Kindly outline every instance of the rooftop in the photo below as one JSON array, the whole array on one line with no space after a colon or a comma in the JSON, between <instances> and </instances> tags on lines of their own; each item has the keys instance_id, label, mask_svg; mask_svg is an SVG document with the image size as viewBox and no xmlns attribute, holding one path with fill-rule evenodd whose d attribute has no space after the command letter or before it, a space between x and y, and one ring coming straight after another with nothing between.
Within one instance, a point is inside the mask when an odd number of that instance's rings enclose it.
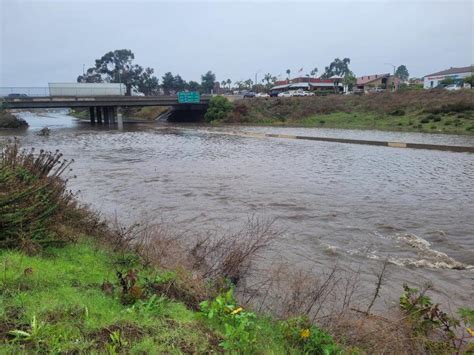
<instances>
[{"instance_id":1,"label":"rooftop","mask_svg":"<svg viewBox=\"0 0 474 355\"><path fill-rule=\"evenodd\" d=\"M390 77L390 75L389 73L386 73L382 74L373 74L365 76L359 77L357 79L357 85L364 85L375 80L377 80L381 78L386 78Z\"/></svg>"},{"instance_id":2,"label":"rooftop","mask_svg":"<svg viewBox=\"0 0 474 355\"><path fill-rule=\"evenodd\" d=\"M470 72L474 72L474 65L470 65L472 66L460 67L456 67L458 68L452 67L449 69L444 70L430 74L426 75L425 77L431 76L442 75L446 75L463 73Z\"/></svg>"}]
</instances>

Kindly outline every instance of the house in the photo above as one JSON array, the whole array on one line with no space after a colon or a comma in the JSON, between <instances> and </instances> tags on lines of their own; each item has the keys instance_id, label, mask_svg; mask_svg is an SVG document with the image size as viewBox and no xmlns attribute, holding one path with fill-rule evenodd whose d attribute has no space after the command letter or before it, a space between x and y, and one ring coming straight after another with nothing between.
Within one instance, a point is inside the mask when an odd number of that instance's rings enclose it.
<instances>
[{"instance_id":1,"label":"house","mask_svg":"<svg viewBox=\"0 0 474 355\"><path fill-rule=\"evenodd\" d=\"M410 78L408 84L409 85L413 86L414 85L423 85L423 79L421 78Z\"/></svg>"},{"instance_id":2,"label":"house","mask_svg":"<svg viewBox=\"0 0 474 355\"><path fill-rule=\"evenodd\" d=\"M441 83L440 82L448 78L452 78L455 84L462 84L462 79L469 76L473 74L474 70L474 66L472 64L471 66L461 67L456 68L454 67L441 71L437 72L424 76L424 80L423 85L424 89L429 89L438 87Z\"/></svg>"},{"instance_id":3,"label":"house","mask_svg":"<svg viewBox=\"0 0 474 355\"><path fill-rule=\"evenodd\" d=\"M396 91L399 87L402 82L399 78L395 76L388 73L383 74L375 74L359 77L357 79L356 85L357 91L367 92L381 90L392 91Z\"/></svg>"},{"instance_id":4,"label":"house","mask_svg":"<svg viewBox=\"0 0 474 355\"><path fill-rule=\"evenodd\" d=\"M328 79L315 78L307 77L300 77L294 78L290 80L276 81L273 86L271 90L280 92L294 90L319 91L333 91L338 93L343 91L343 86L341 82L342 78L334 76Z\"/></svg>"}]
</instances>

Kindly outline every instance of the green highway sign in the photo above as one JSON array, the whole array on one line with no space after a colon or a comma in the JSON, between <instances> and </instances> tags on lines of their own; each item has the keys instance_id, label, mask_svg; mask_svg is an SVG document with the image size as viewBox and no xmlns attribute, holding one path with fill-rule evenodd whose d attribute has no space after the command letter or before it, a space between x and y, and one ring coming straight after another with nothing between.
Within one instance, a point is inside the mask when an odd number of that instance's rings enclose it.
<instances>
[{"instance_id":1,"label":"green highway sign","mask_svg":"<svg viewBox=\"0 0 474 355\"><path fill-rule=\"evenodd\" d=\"M193 92L178 92L178 102L181 103L200 103L200 93L196 91L191 91Z\"/></svg>"}]
</instances>

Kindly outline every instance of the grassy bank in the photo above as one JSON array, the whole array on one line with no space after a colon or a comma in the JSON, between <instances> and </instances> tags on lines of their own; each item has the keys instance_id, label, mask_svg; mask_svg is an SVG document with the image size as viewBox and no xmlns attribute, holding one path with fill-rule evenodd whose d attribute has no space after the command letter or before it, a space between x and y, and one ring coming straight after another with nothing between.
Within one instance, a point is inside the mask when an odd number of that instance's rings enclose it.
<instances>
[{"instance_id":1,"label":"grassy bank","mask_svg":"<svg viewBox=\"0 0 474 355\"><path fill-rule=\"evenodd\" d=\"M224 118L214 121L214 123L286 126L318 127L354 129L374 129L398 131L463 134L474 135L474 90L464 90L453 92L442 90L424 90L393 93L382 93L359 96L353 95L334 95L310 97L280 98L252 99L240 101L232 105L232 110L225 113Z\"/></svg>"},{"instance_id":2,"label":"grassy bank","mask_svg":"<svg viewBox=\"0 0 474 355\"><path fill-rule=\"evenodd\" d=\"M60 153L21 151L17 143L10 143L2 151L0 174L0 353L137 353L196 353L287 354L400 353L410 349L410 353L465 353L473 349L469 342L474 340L474 311L467 308L460 310L456 317L446 314L427 296L428 286L419 291L406 286L400 298L400 317L393 321L370 312L382 286L384 267L378 278L376 289L366 310L352 309L351 299L356 291L357 277L341 281L335 269L320 280L308 273L290 274L289 281L281 278L266 279L267 275L255 286L268 298L274 298L273 310L248 302L250 289L240 287L251 266L251 260L273 237L269 224L255 224L230 238L206 237L190 247L191 240L181 244L179 236L167 233L161 225L142 230L104 223L94 213L78 204L73 194L67 190L63 175L69 171L71 162L63 159ZM334 297L343 299L343 307L317 318L320 308ZM278 286L286 283L282 293L276 292ZM280 271L288 273L288 266Z\"/></svg>"},{"instance_id":3,"label":"grassy bank","mask_svg":"<svg viewBox=\"0 0 474 355\"><path fill-rule=\"evenodd\" d=\"M304 348L305 343L299 334L303 331L317 332L318 346L337 350L330 337L303 322L276 322L244 310L236 312L239 308L232 297L221 297L222 305L211 301L205 312L191 309L182 302L166 295L165 287L178 277L174 272L145 267L131 254L118 254L106 249L85 236L80 236L75 243L60 248L48 247L35 256L29 256L20 251L2 251L0 255L3 265L3 272L1 285L2 299L0 303L0 349L1 353L33 352L70 353L98 351L112 353L167 353L174 352L195 353L218 352L225 349L237 351L241 350L280 353L297 353ZM126 291L121 283L130 286ZM236 327L230 331L225 327Z\"/></svg>"}]
</instances>

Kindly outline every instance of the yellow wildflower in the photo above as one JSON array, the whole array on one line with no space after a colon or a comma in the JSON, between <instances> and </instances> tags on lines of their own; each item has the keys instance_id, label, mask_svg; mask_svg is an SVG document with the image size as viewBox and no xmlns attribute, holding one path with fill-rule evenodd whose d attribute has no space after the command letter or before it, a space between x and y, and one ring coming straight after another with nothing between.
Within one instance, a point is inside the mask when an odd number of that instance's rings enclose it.
<instances>
[{"instance_id":1,"label":"yellow wildflower","mask_svg":"<svg viewBox=\"0 0 474 355\"><path fill-rule=\"evenodd\" d=\"M308 329L303 329L300 334L300 336L302 339L306 339L309 338L310 334L310 330Z\"/></svg>"},{"instance_id":2,"label":"yellow wildflower","mask_svg":"<svg viewBox=\"0 0 474 355\"><path fill-rule=\"evenodd\" d=\"M474 337L474 329L472 329L468 327L466 327L467 332L472 336Z\"/></svg>"},{"instance_id":3,"label":"yellow wildflower","mask_svg":"<svg viewBox=\"0 0 474 355\"><path fill-rule=\"evenodd\" d=\"M231 312L231 315L234 315L240 313L243 309L244 308L240 307L236 309Z\"/></svg>"}]
</instances>

